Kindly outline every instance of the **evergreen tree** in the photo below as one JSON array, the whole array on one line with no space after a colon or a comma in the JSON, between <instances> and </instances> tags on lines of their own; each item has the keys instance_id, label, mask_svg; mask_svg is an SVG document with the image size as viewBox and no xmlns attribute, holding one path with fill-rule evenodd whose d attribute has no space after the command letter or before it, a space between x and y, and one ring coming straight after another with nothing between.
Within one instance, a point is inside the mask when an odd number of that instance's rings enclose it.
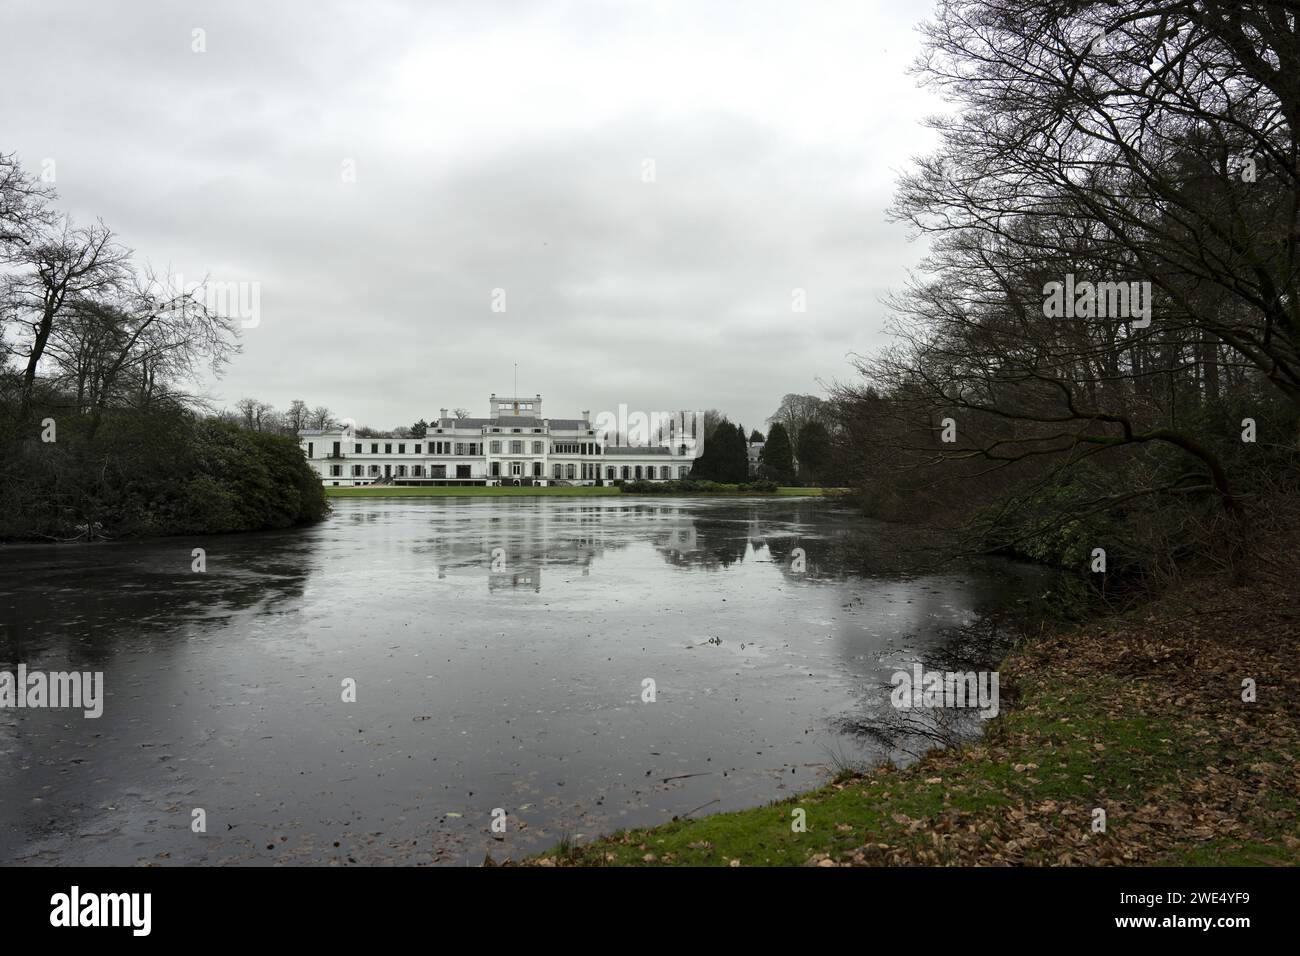
<instances>
[{"instance_id":1,"label":"evergreen tree","mask_svg":"<svg viewBox=\"0 0 1300 956\"><path fill-rule=\"evenodd\" d=\"M780 422L775 422L770 429L761 456L762 472L763 476L783 485L791 485L795 480L793 452L788 433Z\"/></svg>"},{"instance_id":2,"label":"evergreen tree","mask_svg":"<svg viewBox=\"0 0 1300 956\"><path fill-rule=\"evenodd\" d=\"M744 431L742 426L736 425L731 430L731 434L727 441L723 480L730 483L743 483L749 480L749 468L747 444Z\"/></svg>"},{"instance_id":3,"label":"evergreen tree","mask_svg":"<svg viewBox=\"0 0 1300 956\"><path fill-rule=\"evenodd\" d=\"M410 437L421 438L426 436L428 427L427 422L423 419L419 419L409 430Z\"/></svg>"},{"instance_id":4,"label":"evergreen tree","mask_svg":"<svg viewBox=\"0 0 1300 956\"><path fill-rule=\"evenodd\" d=\"M829 432L820 422L810 421L804 425L799 434L797 452L801 472L806 480L815 484L825 483L829 474L832 450Z\"/></svg>"},{"instance_id":5,"label":"evergreen tree","mask_svg":"<svg viewBox=\"0 0 1300 956\"><path fill-rule=\"evenodd\" d=\"M722 417L705 438L703 444L703 451L693 464L690 474L690 478L719 481L719 463L722 459L721 450L725 435L730 431L731 426L726 419Z\"/></svg>"}]
</instances>

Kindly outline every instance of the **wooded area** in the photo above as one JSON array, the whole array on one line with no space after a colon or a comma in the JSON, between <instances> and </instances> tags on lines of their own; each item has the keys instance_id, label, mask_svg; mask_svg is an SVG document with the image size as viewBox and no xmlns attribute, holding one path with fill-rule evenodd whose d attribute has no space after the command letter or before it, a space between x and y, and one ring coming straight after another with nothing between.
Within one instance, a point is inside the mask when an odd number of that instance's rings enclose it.
<instances>
[{"instance_id":1,"label":"wooded area","mask_svg":"<svg viewBox=\"0 0 1300 956\"><path fill-rule=\"evenodd\" d=\"M64 540L139 534L235 531L288 526L320 519L327 510L319 481L307 468L293 438L252 433L208 419L203 398L185 390L202 370L218 372L238 350L236 322L207 306L201 287L184 289L134 262L130 252L102 222L82 226L54 209L54 192L20 166L14 156L0 153L0 536Z\"/></svg>"},{"instance_id":2,"label":"wooded area","mask_svg":"<svg viewBox=\"0 0 1300 956\"><path fill-rule=\"evenodd\" d=\"M972 547L1017 552L1084 570L1093 548L1107 549L1111 570L1152 570L1192 550L1229 562L1295 496L1300 389L1300 307L1296 282L1300 188L1295 130L1300 113L1300 30L1294 5L1277 2L1076 3L945 0L926 26L917 75L943 93L953 111L930 121L942 144L901 178L892 215L928 242L929 254L916 278L891 300L893 346L855 360L860 379L838 385L832 399L836 464L876 515L968 529Z\"/></svg>"}]
</instances>

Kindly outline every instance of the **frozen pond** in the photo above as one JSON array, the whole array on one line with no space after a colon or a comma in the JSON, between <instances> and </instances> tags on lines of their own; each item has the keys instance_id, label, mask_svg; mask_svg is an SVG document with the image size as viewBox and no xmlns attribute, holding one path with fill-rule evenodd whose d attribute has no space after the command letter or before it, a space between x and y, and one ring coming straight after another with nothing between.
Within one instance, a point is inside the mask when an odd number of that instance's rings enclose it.
<instances>
[{"instance_id":1,"label":"frozen pond","mask_svg":"<svg viewBox=\"0 0 1300 956\"><path fill-rule=\"evenodd\" d=\"M871 760L884 752L841 726L884 701L889 674L982 608L1007 600L1034 575L1008 562L940 575L854 574L845 559L873 530L849 508L814 499L538 498L342 499L322 526L294 532L82 546L0 547L0 669L103 671L104 715L86 720L79 710L0 709L0 863L470 863L521 856L554 844L563 833L582 839L619 828L761 804L815 786L825 778L831 752ZM494 808L507 813L503 840L489 832ZM206 572L191 571L194 547L206 549ZM204 810L206 833L193 833L194 809ZM355 680L356 702L344 702L344 680ZM645 680L655 681L655 701L642 702Z\"/></svg>"}]
</instances>

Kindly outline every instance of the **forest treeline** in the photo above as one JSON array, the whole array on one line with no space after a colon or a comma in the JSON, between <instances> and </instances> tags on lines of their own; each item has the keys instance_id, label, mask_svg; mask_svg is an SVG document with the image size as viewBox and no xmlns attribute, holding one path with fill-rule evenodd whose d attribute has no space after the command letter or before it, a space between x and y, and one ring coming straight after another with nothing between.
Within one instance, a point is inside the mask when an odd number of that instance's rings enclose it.
<instances>
[{"instance_id":1,"label":"forest treeline","mask_svg":"<svg viewBox=\"0 0 1300 956\"><path fill-rule=\"evenodd\" d=\"M1151 572L1191 553L1230 563L1284 512L1295 513L1300 386L1300 292L1297 288L1300 197L1296 125L1300 118L1300 15L1290 3L941 0L927 24L916 74L945 97L949 110L932 121L940 146L901 177L891 215L924 239L929 254L913 282L893 297L890 347L856 359L857 379L836 385L818 413L829 418L837 479L861 490L866 507L882 517L965 529L971 547L1014 552L1088 571L1096 549L1106 550L1107 571Z\"/></svg>"},{"instance_id":2,"label":"forest treeline","mask_svg":"<svg viewBox=\"0 0 1300 956\"><path fill-rule=\"evenodd\" d=\"M305 463L294 437L245 430L212 416L201 398L184 390L204 370L219 371L238 350L238 323L207 304L202 288L182 289L138 263L105 224L79 225L55 209L53 192L9 154L0 154L0 539L87 540L131 535L228 532L287 527L319 520L328 511L321 484Z\"/></svg>"}]
</instances>

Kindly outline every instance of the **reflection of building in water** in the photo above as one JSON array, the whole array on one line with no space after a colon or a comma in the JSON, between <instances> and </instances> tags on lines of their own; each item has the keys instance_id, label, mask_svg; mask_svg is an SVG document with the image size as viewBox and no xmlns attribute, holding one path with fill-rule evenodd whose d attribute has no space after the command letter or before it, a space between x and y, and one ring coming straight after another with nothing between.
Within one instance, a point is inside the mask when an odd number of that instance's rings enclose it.
<instances>
[{"instance_id":1,"label":"reflection of building in water","mask_svg":"<svg viewBox=\"0 0 1300 956\"><path fill-rule=\"evenodd\" d=\"M541 586L541 567L539 563L525 570L495 571L490 571L488 581L489 591L508 589L526 589L540 592Z\"/></svg>"},{"instance_id":2,"label":"reflection of building in water","mask_svg":"<svg viewBox=\"0 0 1300 956\"><path fill-rule=\"evenodd\" d=\"M657 538L655 543L657 547L663 550L680 554L687 554L697 552L700 548L699 539L694 521L684 515L685 521L681 524L672 528Z\"/></svg>"},{"instance_id":3,"label":"reflection of building in water","mask_svg":"<svg viewBox=\"0 0 1300 956\"><path fill-rule=\"evenodd\" d=\"M544 567L578 568L585 576L597 556L606 550L627 547L626 537L606 539L603 521L609 508L566 504L562 509L545 500L516 498L508 500L481 500L465 507L469 533L459 534L450 541L437 540L432 547L440 579L447 578L447 572L462 569L486 571L490 591L521 589L540 591Z\"/></svg>"}]
</instances>

